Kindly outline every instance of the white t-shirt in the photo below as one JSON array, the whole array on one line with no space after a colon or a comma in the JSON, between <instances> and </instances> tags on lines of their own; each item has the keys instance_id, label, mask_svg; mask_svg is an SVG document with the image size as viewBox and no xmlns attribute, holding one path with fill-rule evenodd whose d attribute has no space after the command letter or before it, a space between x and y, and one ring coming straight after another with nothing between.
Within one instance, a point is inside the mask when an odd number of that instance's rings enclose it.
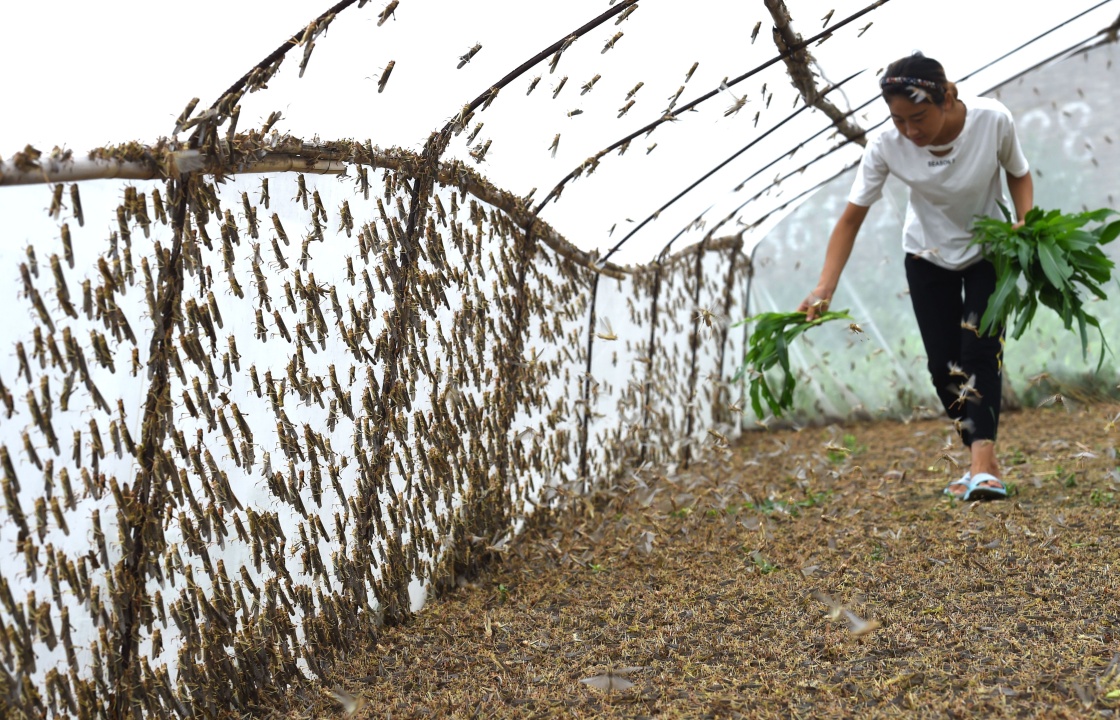
<instances>
[{"instance_id":1,"label":"white t-shirt","mask_svg":"<svg viewBox=\"0 0 1120 720\"><path fill-rule=\"evenodd\" d=\"M905 252L920 255L931 262L948 269L961 269L975 262L981 255L980 246L970 246L971 230L977 215L1003 218L998 202L1012 209L1003 198L1000 167L1016 177L1023 177L1030 168L1020 146L1011 112L995 99L976 97L965 102L966 113L964 126L946 156L938 157L906 138L893 125L872 136L865 149L849 199L852 204L867 207L879 199L888 173L893 174L911 189L902 246Z\"/></svg>"}]
</instances>

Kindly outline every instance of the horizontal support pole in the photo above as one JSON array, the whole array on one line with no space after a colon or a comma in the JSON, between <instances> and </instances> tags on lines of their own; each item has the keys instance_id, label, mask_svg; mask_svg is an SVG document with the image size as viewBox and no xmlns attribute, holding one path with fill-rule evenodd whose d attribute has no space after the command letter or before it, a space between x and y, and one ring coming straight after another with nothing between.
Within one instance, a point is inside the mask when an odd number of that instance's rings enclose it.
<instances>
[{"instance_id":1,"label":"horizontal support pole","mask_svg":"<svg viewBox=\"0 0 1120 720\"><path fill-rule=\"evenodd\" d=\"M74 158L72 154L43 156L25 150L7 161L0 160L0 186L76 182L101 179L152 180L175 178L187 173L226 176L239 174L296 172L325 175L345 175L352 164L401 172L411 177L419 164L417 155L398 148L385 151L371 145L347 141L327 143L307 143L295 138L283 137L265 145L254 143L256 149L223 162L220 157L193 149L176 150L163 147L127 146L123 148L94 150L88 158ZM437 180L440 184L459 188L485 203L502 211L523 229L532 226L533 235L556 253L596 273L617 279L646 270L647 266L630 267L602 261L571 243L543 220L533 216L523 199L495 186L474 170L458 161L440 163ZM740 241L741 233L709 242L707 250L717 250ZM693 247L678 252L670 262L689 256L700 249ZM229 145L224 143L221 149L228 153Z\"/></svg>"},{"instance_id":2,"label":"horizontal support pole","mask_svg":"<svg viewBox=\"0 0 1120 720\"><path fill-rule=\"evenodd\" d=\"M133 161L97 158L60 160L52 158L21 168L10 162L0 161L0 186L73 182L101 179L151 180L166 177L177 177L184 172L207 170L205 160L199 151L189 150L168 153L166 171L150 161ZM306 159L295 155L276 153L224 169L224 174L266 173L295 171L316 174L345 174L348 163L334 159Z\"/></svg>"},{"instance_id":3,"label":"horizontal support pole","mask_svg":"<svg viewBox=\"0 0 1120 720\"><path fill-rule=\"evenodd\" d=\"M34 156L26 150L7 161L0 160L0 186L77 182L101 179L152 180L175 178L188 173L224 176L251 173L296 172L329 175L345 175L350 165L362 165L401 172L410 176L419 165L418 157L397 147L388 151L350 141L310 144L287 136L271 143L272 151L258 144L252 152L239 152L237 158L222 162L220 157L193 149L175 150L164 147L131 146L121 149L96 149L84 160L68 155ZM534 217L522 199L493 185L482 176L458 161L440 163L437 180L443 185L458 187L480 200L504 212L522 229L533 226L533 235L558 254L596 273L618 279L633 273L631 268L599 261L594 255L576 247L540 218ZM139 155L144 159L128 159ZM228 151L228 143L221 148Z\"/></svg>"}]
</instances>

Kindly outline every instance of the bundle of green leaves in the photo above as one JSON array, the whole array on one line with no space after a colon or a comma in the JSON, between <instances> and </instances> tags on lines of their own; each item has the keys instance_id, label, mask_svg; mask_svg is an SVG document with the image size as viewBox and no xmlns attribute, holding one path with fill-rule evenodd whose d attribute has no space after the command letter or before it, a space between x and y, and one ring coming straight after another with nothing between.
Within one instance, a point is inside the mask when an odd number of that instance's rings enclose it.
<instances>
[{"instance_id":1,"label":"bundle of green leaves","mask_svg":"<svg viewBox=\"0 0 1120 720\"><path fill-rule=\"evenodd\" d=\"M828 311L818 315L810 322L805 312L766 312L740 321L736 326L755 322L755 328L750 336L743 364L733 379L737 380L745 375L749 377L751 405L758 418L764 417L762 405L763 398L774 415L779 417L792 406L793 396L796 380L791 371L789 356L789 344L800 334L825 322L842 319L850 322L854 319L845 311ZM776 395L766 376L766 372L779 364L784 374L780 395Z\"/></svg>"},{"instance_id":2,"label":"bundle of green leaves","mask_svg":"<svg viewBox=\"0 0 1120 720\"><path fill-rule=\"evenodd\" d=\"M1086 311L1082 287L1102 300L1107 298L1102 286L1109 282L1115 264L1100 248L1120 236L1120 220L1104 224L1117 211L1106 209L1070 214L1034 208L1027 213L1022 226L1015 228L1007 208L1001 205L1005 221L982 217L975 222L973 243L982 245L984 255L994 264L997 274L997 285L980 323L979 332L985 334L999 332L999 328L1009 328L1012 338L1018 339L1030 324L1039 305L1045 305L1059 314L1067 330L1077 321L1084 357L1088 355L1088 326L1096 328L1101 338L1102 346L1098 370L1103 362L1108 345L1098 319ZM1091 223L1098 223L1093 229L1084 229Z\"/></svg>"}]
</instances>

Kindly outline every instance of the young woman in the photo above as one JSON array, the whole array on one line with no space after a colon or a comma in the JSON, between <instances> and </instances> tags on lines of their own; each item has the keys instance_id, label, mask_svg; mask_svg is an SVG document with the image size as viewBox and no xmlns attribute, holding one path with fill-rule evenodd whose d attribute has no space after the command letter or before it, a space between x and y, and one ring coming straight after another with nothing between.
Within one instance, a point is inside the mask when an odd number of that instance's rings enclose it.
<instances>
[{"instance_id":1,"label":"young woman","mask_svg":"<svg viewBox=\"0 0 1120 720\"><path fill-rule=\"evenodd\" d=\"M1000 170L1004 171L1018 224L1033 205L1033 185L1029 167L1020 147L1010 111L996 100L977 97L963 102L939 62L917 53L890 64L879 81L894 124L868 141L849 200L830 237L820 282L799 307L811 319L828 307L870 205L879 199L888 173L907 184L910 194L903 243L909 292L928 359L928 367L936 392L972 456L968 473L945 488L945 493L962 500L1006 497L995 449L1001 398L1002 328L982 337L977 328L996 283L995 269L970 242L976 216L1002 217L998 203L1003 202Z\"/></svg>"}]
</instances>

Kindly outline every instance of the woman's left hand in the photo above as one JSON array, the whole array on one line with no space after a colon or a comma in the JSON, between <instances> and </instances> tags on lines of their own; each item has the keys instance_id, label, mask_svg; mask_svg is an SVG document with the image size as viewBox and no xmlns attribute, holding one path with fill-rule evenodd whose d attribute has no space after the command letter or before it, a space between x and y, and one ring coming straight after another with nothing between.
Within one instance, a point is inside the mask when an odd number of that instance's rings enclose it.
<instances>
[{"instance_id":1,"label":"woman's left hand","mask_svg":"<svg viewBox=\"0 0 1120 720\"><path fill-rule=\"evenodd\" d=\"M810 322L823 313L828 311L831 300L832 292L819 286L810 293L806 299L802 301L796 311L806 313L806 320Z\"/></svg>"}]
</instances>

